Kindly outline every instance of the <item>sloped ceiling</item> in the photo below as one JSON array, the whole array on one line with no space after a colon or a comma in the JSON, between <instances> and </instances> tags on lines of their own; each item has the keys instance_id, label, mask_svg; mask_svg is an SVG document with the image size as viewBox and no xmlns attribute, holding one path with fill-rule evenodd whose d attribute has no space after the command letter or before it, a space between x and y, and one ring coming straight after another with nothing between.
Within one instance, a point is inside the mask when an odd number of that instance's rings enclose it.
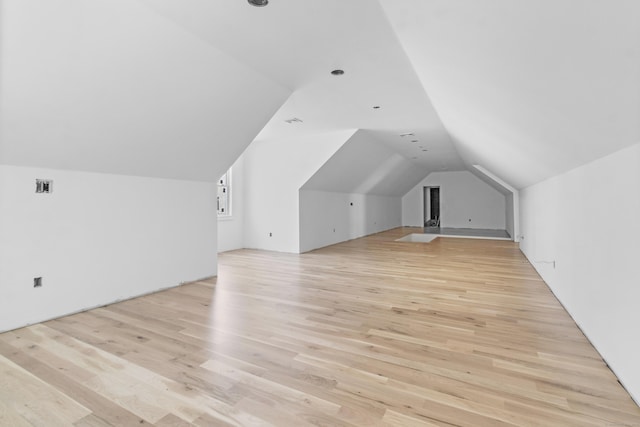
<instances>
[{"instance_id":1,"label":"sloped ceiling","mask_svg":"<svg viewBox=\"0 0 640 427\"><path fill-rule=\"evenodd\" d=\"M518 189L640 141L640 3L636 0L455 0L324 0L318 1L272 0L267 7L255 8L240 0L1 0L0 87L0 163L176 178L215 180L253 139L266 140L348 129L364 129L370 140L389 149L387 159L379 158L378 167L397 169L384 174L406 176L391 188L383 189L377 181L380 172L369 168L368 191L397 194L417 166L425 176L432 171L470 169L477 164ZM358 148L363 159L378 148L351 141L344 150L349 159ZM346 70L340 78L329 74L336 67ZM346 179L364 174L343 169ZM343 161L343 168L360 167ZM301 122L285 123L296 116Z\"/></svg>"},{"instance_id":2,"label":"sloped ceiling","mask_svg":"<svg viewBox=\"0 0 640 427\"><path fill-rule=\"evenodd\" d=\"M598 1L594 0L482 0L379 0L383 7L427 93L467 166L478 163L515 187L521 188L570 169L640 141L640 2L633 0Z\"/></svg>"},{"instance_id":3,"label":"sloped ceiling","mask_svg":"<svg viewBox=\"0 0 640 427\"><path fill-rule=\"evenodd\" d=\"M223 173L260 131L291 93L288 89L134 1L128 0L69 0L45 1L4 0L1 4L1 105L0 162L7 164L182 179L214 181Z\"/></svg>"},{"instance_id":4,"label":"sloped ceiling","mask_svg":"<svg viewBox=\"0 0 640 427\"><path fill-rule=\"evenodd\" d=\"M274 0L266 7L257 8L249 6L246 0L139 0L146 6L206 43L217 48L293 91L292 95L258 135L257 140L289 138L343 129L365 129L375 133L378 140L386 144L401 156L426 169L442 169L457 170L465 167L452 144L383 10L378 2L369 0L324 0L318 1ZM333 69L344 69L345 75L338 77L329 74ZM414 138L401 138L400 133L414 132ZM296 117L302 121L290 124L285 121Z\"/></svg>"},{"instance_id":5,"label":"sloped ceiling","mask_svg":"<svg viewBox=\"0 0 640 427\"><path fill-rule=\"evenodd\" d=\"M375 133L359 130L301 187L301 190L311 190L346 193L371 194L389 196L402 196L425 177L425 169L411 162L384 144L376 140Z\"/></svg>"}]
</instances>

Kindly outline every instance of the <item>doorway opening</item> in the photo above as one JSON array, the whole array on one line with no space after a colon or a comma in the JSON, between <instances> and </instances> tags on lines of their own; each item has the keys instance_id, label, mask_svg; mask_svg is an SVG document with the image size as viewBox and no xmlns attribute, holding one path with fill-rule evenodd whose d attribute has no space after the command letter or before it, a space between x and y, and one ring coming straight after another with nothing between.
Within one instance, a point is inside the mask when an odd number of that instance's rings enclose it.
<instances>
[{"instance_id":1,"label":"doorway opening","mask_svg":"<svg viewBox=\"0 0 640 427\"><path fill-rule=\"evenodd\" d=\"M441 222L440 211L440 187L423 187L423 195L424 207L423 211L424 227L439 227Z\"/></svg>"}]
</instances>

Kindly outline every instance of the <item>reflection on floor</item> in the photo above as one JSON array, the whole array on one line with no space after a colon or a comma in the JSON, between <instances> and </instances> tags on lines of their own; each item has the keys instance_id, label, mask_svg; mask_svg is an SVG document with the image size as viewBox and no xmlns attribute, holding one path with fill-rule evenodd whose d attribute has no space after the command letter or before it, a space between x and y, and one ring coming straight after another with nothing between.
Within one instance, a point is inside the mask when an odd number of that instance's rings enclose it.
<instances>
[{"instance_id":1,"label":"reflection on floor","mask_svg":"<svg viewBox=\"0 0 640 427\"><path fill-rule=\"evenodd\" d=\"M412 233L395 240L399 242L410 242L414 243L417 242L424 243L428 243L440 236L434 234Z\"/></svg>"},{"instance_id":2,"label":"reflection on floor","mask_svg":"<svg viewBox=\"0 0 640 427\"><path fill-rule=\"evenodd\" d=\"M483 238L499 240L512 240L506 230L482 229L459 228L439 227L424 227L424 233L429 234L435 234L443 236L476 238Z\"/></svg>"}]
</instances>

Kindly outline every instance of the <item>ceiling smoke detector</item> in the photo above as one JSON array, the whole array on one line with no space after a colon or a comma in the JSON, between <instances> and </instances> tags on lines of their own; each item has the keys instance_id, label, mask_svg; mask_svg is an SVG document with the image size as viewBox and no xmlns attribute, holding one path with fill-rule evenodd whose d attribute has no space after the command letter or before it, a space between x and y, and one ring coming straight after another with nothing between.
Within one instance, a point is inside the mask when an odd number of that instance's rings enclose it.
<instances>
[{"instance_id":1,"label":"ceiling smoke detector","mask_svg":"<svg viewBox=\"0 0 640 427\"><path fill-rule=\"evenodd\" d=\"M267 0L248 0L248 3L253 6L258 7L263 7L267 5L268 5L269 1Z\"/></svg>"},{"instance_id":2,"label":"ceiling smoke detector","mask_svg":"<svg viewBox=\"0 0 640 427\"><path fill-rule=\"evenodd\" d=\"M336 69L332 71L331 70L331 74L335 76L340 76L344 74L344 70L340 69Z\"/></svg>"},{"instance_id":3,"label":"ceiling smoke detector","mask_svg":"<svg viewBox=\"0 0 640 427\"><path fill-rule=\"evenodd\" d=\"M303 120L300 119L296 117L293 118L285 120L286 123L290 124L299 123L303 123Z\"/></svg>"}]
</instances>

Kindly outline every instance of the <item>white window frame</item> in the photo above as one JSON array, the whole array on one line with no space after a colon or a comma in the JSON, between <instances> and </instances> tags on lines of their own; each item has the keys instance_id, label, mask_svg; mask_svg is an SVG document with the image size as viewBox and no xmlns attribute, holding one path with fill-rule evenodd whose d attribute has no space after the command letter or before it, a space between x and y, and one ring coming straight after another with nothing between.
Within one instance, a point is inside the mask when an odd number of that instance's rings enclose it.
<instances>
[{"instance_id":1,"label":"white window frame","mask_svg":"<svg viewBox=\"0 0 640 427\"><path fill-rule=\"evenodd\" d=\"M227 172L220 177L217 182L217 214L218 218L222 219L227 218L231 218L232 214L232 192L231 188L232 184L232 169L230 168ZM221 204L221 192L226 192L226 206L224 199L222 202L222 207Z\"/></svg>"}]
</instances>

